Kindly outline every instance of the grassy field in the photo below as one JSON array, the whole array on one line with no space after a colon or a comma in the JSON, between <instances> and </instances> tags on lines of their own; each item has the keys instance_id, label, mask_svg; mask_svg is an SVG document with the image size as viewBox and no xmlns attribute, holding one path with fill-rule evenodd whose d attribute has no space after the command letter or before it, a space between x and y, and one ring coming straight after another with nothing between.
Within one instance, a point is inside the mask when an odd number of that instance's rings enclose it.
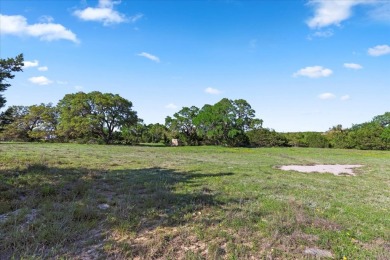
<instances>
[{"instance_id":1,"label":"grassy field","mask_svg":"<svg viewBox=\"0 0 390 260\"><path fill-rule=\"evenodd\" d=\"M153 147L101 146L97 145L0 143L0 259L12 258L119 259L286 259L316 258L305 253L306 249L324 249L336 259L390 259L390 152L297 148L276 148L258 149L211 147ZM303 173L280 171L276 166L291 164L361 164L365 166L355 170L357 176L336 176L329 174Z\"/></svg>"}]
</instances>

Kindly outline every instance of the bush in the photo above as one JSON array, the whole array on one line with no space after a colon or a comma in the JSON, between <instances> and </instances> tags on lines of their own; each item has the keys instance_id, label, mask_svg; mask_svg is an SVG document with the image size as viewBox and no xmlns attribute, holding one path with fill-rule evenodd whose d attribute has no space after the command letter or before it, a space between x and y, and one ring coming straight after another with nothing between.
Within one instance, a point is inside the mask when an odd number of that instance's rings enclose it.
<instances>
[{"instance_id":1,"label":"bush","mask_svg":"<svg viewBox=\"0 0 390 260\"><path fill-rule=\"evenodd\" d=\"M286 137L281 134L274 131L275 130L264 128L259 129L253 130L247 133L249 140L250 145L254 147L283 147L288 146L288 141Z\"/></svg>"}]
</instances>

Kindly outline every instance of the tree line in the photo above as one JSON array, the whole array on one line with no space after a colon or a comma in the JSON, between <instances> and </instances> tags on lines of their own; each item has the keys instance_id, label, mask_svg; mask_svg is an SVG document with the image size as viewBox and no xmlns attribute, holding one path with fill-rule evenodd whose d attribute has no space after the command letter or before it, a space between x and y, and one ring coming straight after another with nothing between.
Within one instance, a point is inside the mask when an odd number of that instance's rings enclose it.
<instances>
[{"instance_id":1,"label":"tree line","mask_svg":"<svg viewBox=\"0 0 390 260\"><path fill-rule=\"evenodd\" d=\"M243 99L232 100L225 98L212 105L207 104L200 108L195 106L184 107L172 116L166 117L165 124L144 124L143 120L139 118L133 108L132 102L116 94L95 91L88 93L80 92L66 95L55 105L50 103L28 106L10 106L4 112L0 113L0 141L40 141L90 143L119 144L160 143L168 145L172 139L178 139L184 145L213 145L236 146L265 147L306 147L390 150L390 111L375 117L369 122L354 125L350 128L344 128L340 125L334 126L324 133L314 132L280 133L262 126L263 120L255 117L255 111L247 101ZM14 72L22 71L23 65L23 55L21 54L14 58L0 59L0 92L5 91L10 85L7 80L14 78ZM4 97L0 94L0 108L4 106L6 101Z\"/></svg>"}]
</instances>

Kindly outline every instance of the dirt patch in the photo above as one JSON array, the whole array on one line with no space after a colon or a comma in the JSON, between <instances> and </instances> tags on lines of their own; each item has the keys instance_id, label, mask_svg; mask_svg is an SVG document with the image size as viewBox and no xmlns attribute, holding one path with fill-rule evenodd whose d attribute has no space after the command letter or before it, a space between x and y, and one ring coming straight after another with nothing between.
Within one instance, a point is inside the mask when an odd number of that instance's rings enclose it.
<instances>
[{"instance_id":1,"label":"dirt patch","mask_svg":"<svg viewBox=\"0 0 390 260\"><path fill-rule=\"evenodd\" d=\"M286 171L296 171L306 173L315 173L313 172L322 173L331 173L337 176L344 175L356 176L355 175L353 171L354 168L362 167L364 165L341 165L337 164L335 165L287 165L279 167L279 169Z\"/></svg>"}]
</instances>

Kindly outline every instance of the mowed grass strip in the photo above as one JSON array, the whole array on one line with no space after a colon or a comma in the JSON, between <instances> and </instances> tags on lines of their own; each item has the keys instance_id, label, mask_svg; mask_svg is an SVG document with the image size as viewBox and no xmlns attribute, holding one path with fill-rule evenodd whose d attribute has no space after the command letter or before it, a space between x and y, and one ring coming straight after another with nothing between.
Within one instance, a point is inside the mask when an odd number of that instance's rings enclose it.
<instances>
[{"instance_id":1,"label":"mowed grass strip","mask_svg":"<svg viewBox=\"0 0 390 260\"><path fill-rule=\"evenodd\" d=\"M325 149L291 148L269 148L263 149L208 147L173 147L113 146L57 144L0 143L0 258L41 258L186 259L292 259L316 256L305 254L306 249L324 249L337 259L390 259L390 152ZM331 174L303 173L281 171L276 167L289 164L361 164L365 166L355 170L357 176L335 176Z\"/></svg>"}]
</instances>

